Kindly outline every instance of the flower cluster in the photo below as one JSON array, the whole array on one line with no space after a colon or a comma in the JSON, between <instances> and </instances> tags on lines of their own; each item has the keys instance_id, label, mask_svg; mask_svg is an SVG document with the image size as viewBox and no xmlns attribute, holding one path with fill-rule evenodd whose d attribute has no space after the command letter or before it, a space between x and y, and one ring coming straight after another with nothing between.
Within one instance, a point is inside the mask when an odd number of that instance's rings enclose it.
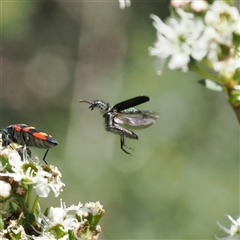
<instances>
[{"instance_id":1,"label":"flower cluster","mask_svg":"<svg viewBox=\"0 0 240 240\"><path fill-rule=\"evenodd\" d=\"M219 223L218 222L219 227L223 230L228 234L229 234L229 236L224 238L220 238L216 237L217 240L239 240L240 238L240 218L239 218L236 220L235 220L229 215L227 215L227 216L232 223L230 229L227 228L223 226Z\"/></svg>"},{"instance_id":2,"label":"flower cluster","mask_svg":"<svg viewBox=\"0 0 240 240\"><path fill-rule=\"evenodd\" d=\"M7 149L9 153L4 166L1 166L1 171L0 176L4 178L6 182L21 182L22 186L26 187L29 186L33 187L36 193L40 197L46 198L49 194L51 188L52 189L56 198L62 190L62 189L65 184L61 182L60 178L62 177L57 167L52 165L40 165L38 160L36 159L32 161L27 154L27 149L23 147L23 159L16 150L12 149ZM4 151L1 155L4 161L4 155Z\"/></svg>"},{"instance_id":3,"label":"flower cluster","mask_svg":"<svg viewBox=\"0 0 240 240\"><path fill-rule=\"evenodd\" d=\"M7 228L1 229L0 234L0 239L16 239L23 240L32 239L36 240L57 239L66 240L70 239L93 240L97 239L101 231L101 227L98 223L100 219L105 213L104 209L102 207L99 202L93 203L88 203L83 206L80 202L78 205L73 205L67 208L65 204L61 200L61 206L55 208L51 207L48 213L44 215L40 212L39 217L31 226L32 230L26 226L24 227L24 221L26 220L23 213L19 215L18 219L8 220Z\"/></svg>"},{"instance_id":4,"label":"flower cluster","mask_svg":"<svg viewBox=\"0 0 240 240\"><path fill-rule=\"evenodd\" d=\"M149 49L150 55L158 57L158 73L160 74L164 62L168 59L168 68L175 70L180 70L184 72L191 70L195 71L204 77L221 83L231 89L240 84L240 63L239 59L240 55L240 16L236 7L228 5L225 1L191 0L171 0L171 15L164 23L160 18L155 15L150 16L154 20L153 24L157 31L157 40L153 47ZM239 103L240 106L240 98Z\"/></svg>"},{"instance_id":5,"label":"flower cluster","mask_svg":"<svg viewBox=\"0 0 240 240\"><path fill-rule=\"evenodd\" d=\"M90 239L92 240L97 239L101 231L101 227L98 223L100 219L104 214L105 212L99 202L93 203L88 203L83 206L80 202L78 205L73 205L67 208L65 204L61 200L61 206L55 208L51 207L47 215L42 217L43 232L38 236L33 239L56 239L57 236L62 238L57 238L62 240L66 239Z\"/></svg>"},{"instance_id":6,"label":"flower cluster","mask_svg":"<svg viewBox=\"0 0 240 240\"><path fill-rule=\"evenodd\" d=\"M9 146L3 149L2 144L0 139L0 239L52 239L59 239L63 240L68 239L97 239L102 228L98 225L99 219L103 216L105 212L99 202L95 203L88 203L83 206L80 202L77 206L73 205L67 208L65 204L61 202L61 206L57 208L52 207L43 214L40 209L39 200L40 197L47 198L51 190L56 198L59 195L65 185L61 180L61 174L56 166L50 165L41 165L37 158L31 159L27 147L21 147L20 149L18 145L13 143ZM33 189L35 198L32 201L33 195Z\"/></svg>"}]
</instances>

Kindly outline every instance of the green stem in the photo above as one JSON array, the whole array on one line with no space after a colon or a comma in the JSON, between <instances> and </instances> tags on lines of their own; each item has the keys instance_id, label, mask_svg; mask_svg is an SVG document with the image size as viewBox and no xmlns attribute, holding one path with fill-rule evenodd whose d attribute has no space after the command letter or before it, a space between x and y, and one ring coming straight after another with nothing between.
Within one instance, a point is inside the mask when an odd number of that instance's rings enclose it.
<instances>
[{"instance_id":1,"label":"green stem","mask_svg":"<svg viewBox=\"0 0 240 240\"><path fill-rule=\"evenodd\" d=\"M33 185L29 185L28 187L27 196L27 200L26 205L28 209L29 209L31 197L33 187L31 186Z\"/></svg>"},{"instance_id":2,"label":"green stem","mask_svg":"<svg viewBox=\"0 0 240 240\"><path fill-rule=\"evenodd\" d=\"M39 200L39 196L37 195L35 198L34 202L32 206L31 212L33 213L35 210L38 204Z\"/></svg>"},{"instance_id":3,"label":"green stem","mask_svg":"<svg viewBox=\"0 0 240 240\"><path fill-rule=\"evenodd\" d=\"M191 63L190 70L193 71L194 71L201 75L205 78L218 82L221 80L217 77L216 77L202 69L199 65L200 64L194 63L192 65Z\"/></svg>"}]
</instances>

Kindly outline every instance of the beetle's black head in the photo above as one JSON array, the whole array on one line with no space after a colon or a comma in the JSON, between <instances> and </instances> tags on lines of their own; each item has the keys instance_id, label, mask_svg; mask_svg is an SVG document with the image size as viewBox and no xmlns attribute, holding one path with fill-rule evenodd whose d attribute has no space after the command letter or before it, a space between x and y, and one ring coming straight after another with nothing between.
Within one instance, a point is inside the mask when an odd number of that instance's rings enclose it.
<instances>
[{"instance_id":1,"label":"beetle's black head","mask_svg":"<svg viewBox=\"0 0 240 240\"><path fill-rule=\"evenodd\" d=\"M12 128L6 128L1 130L0 131L1 133L2 131L2 147L5 147L9 145L12 141L12 134L13 136Z\"/></svg>"}]
</instances>

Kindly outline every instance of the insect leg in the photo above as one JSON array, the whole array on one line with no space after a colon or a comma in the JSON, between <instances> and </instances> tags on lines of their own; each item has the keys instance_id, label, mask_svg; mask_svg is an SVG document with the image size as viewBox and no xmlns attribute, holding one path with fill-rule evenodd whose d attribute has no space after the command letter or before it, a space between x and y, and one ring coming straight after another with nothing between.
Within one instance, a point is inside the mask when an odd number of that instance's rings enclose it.
<instances>
[{"instance_id":1,"label":"insect leg","mask_svg":"<svg viewBox=\"0 0 240 240\"><path fill-rule=\"evenodd\" d=\"M129 148L127 149L132 149L132 148L125 145L125 143L124 139L125 135L128 136L129 132L129 130L127 130L117 125L112 125L114 126L106 126L106 130L120 135L120 146L123 151L128 154L131 154L125 150L124 147Z\"/></svg>"},{"instance_id":2,"label":"insect leg","mask_svg":"<svg viewBox=\"0 0 240 240\"><path fill-rule=\"evenodd\" d=\"M138 139L138 136L133 132L120 126L114 122L115 115L111 113L107 113L109 114L104 115L105 119L105 125L106 131L109 131L114 133L120 135L120 138L121 148L125 153L130 154L130 153L126 151L123 147L125 147L129 149L133 149L124 144L124 137L135 139Z\"/></svg>"},{"instance_id":3,"label":"insect leg","mask_svg":"<svg viewBox=\"0 0 240 240\"><path fill-rule=\"evenodd\" d=\"M43 160L46 164L48 164L45 159L49 150L50 149L47 149L44 155Z\"/></svg>"},{"instance_id":4,"label":"insect leg","mask_svg":"<svg viewBox=\"0 0 240 240\"><path fill-rule=\"evenodd\" d=\"M124 136L122 133L120 136L121 149L127 154L131 154L130 155L132 154L128 152L122 147L125 147L129 149L130 149L134 150L132 148L125 145L124 140Z\"/></svg>"}]
</instances>

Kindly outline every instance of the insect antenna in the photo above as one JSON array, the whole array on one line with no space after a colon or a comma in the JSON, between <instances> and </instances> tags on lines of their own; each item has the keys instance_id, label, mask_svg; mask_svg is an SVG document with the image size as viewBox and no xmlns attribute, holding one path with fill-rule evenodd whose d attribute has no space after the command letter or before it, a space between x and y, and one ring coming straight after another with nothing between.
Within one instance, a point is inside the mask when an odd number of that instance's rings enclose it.
<instances>
[{"instance_id":1,"label":"insect antenna","mask_svg":"<svg viewBox=\"0 0 240 240\"><path fill-rule=\"evenodd\" d=\"M80 103L85 102L90 104L91 106L92 103L86 100L79 100Z\"/></svg>"},{"instance_id":2,"label":"insect antenna","mask_svg":"<svg viewBox=\"0 0 240 240\"><path fill-rule=\"evenodd\" d=\"M86 100L79 100L79 104L80 103L84 102L90 104L89 108L92 110L93 110L95 106L94 103L92 103Z\"/></svg>"}]
</instances>

